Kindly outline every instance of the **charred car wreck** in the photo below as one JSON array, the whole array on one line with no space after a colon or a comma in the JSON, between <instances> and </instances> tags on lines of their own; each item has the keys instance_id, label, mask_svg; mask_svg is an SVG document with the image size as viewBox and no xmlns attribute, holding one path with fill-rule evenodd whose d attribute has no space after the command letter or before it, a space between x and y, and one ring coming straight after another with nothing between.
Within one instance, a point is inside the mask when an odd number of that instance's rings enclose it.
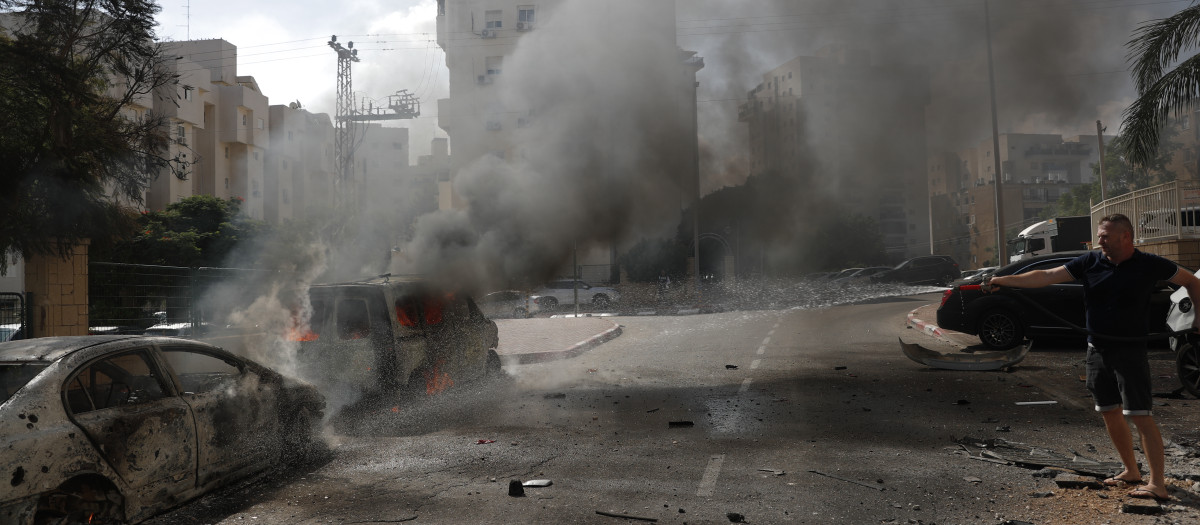
<instances>
[{"instance_id":1,"label":"charred car wreck","mask_svg":"<svg viewBox=\"0 0 1200 525\"><path fill-rule=\"evenodd\" d=\"M258 472L309 449L324 413L325 400L313 386L288 379L265 367L206 343L163 337L115 336L41 338L0 344L0 434L3 438L0 465L7 481L0 495L0 522L17 524L138 522L235 479Z\"/></svg>"}]
</instances>

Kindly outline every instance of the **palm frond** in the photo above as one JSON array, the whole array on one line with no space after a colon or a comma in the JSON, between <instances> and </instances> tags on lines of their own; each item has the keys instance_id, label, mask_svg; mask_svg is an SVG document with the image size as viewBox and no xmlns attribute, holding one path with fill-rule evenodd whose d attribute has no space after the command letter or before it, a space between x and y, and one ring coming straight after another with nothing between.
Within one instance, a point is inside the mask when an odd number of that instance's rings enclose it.
<instances>
[{"instance_id":1,"label":"palm frond","mask_svg":"<svg viewBox=\"0 0 1200 525\"><path fill-rule=\"evenodd\" d=\"M1168 18L1149 21L1139 26L1134 32L1133 37L1126 45L1130 50L1128 61L1132 62L1132 69L1135 83L1139 93L1143 93L1163 76L1165 70L1178 60L1180 55L1184 50L1194 48L1200 40L1200 5L1193 5Z\"/></svg>"},{"instance_id":2,"label":"palm frond","mask_svg":"<svg viewBox=\"0 0 1200 525\"><path fill-rule=\"evenodd\" d=\"M1146 87L1132 105L1123 112L1123 118L1120 145L1133 163L1141 165L1149 163L1154 157L1159 141L1160 132L1168 123L1169 117L1179 115L1189 110L1191 103L1200 93L1200 55L1194 55Z\"/></svg>"}]
</instances>

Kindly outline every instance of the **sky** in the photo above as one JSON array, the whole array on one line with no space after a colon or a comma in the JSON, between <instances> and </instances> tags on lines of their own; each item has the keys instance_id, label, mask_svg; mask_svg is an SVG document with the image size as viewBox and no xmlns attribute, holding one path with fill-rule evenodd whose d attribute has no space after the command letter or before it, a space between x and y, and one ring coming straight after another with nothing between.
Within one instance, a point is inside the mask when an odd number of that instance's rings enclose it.
<instances>
[{"instance_id":1,"label":"sky","mask_svg":"<svg viewBox=\"0 0 1200 525\"><path fill-rule=\"evenodd\" d=\"M848 45L869 50L875 62L925 68L930 74L933 98L926 125L932 147L959 148L989 138L983 0L677 0L677 43L705 58L705 68L699 72L699 120L704 162L703 191L740 183L747 176L746 125L737 123L737 108L765 72L797 56L812 54L827 45ZM413 155L428 153L430 138L447 136L437 126L436 101L449 93L444 55L435 42L436 0L363 0L338 3L210 0L189 5L187 0L163 0L157 33L164 40L222 38L238 46L240 75L253 75L273 105L298 101L310 111L333 113L337 58L326 42L335 33L340 42L354 42L361 61L352 66L355 97L385 102L388 95L403 89L417 94L423 104L420 118L388 124L409 127ZM1119 126L1120 112L1135 98L1126 65L1126 42L1140 22L1169 15L1191 4L1186 0L992 0L990 5L1001 132L1093 134L1097 118L1112 132Z\"/></svg>"}]
</instances>

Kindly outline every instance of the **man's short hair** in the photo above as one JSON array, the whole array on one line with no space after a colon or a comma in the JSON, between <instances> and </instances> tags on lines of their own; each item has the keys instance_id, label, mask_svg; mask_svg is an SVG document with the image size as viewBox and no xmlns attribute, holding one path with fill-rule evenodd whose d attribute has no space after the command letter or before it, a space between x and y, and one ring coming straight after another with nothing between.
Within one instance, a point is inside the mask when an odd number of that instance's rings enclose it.
<instances>
[{"instance_id":1,"label":"man's short hair","mask_svg":"<svg viewBox=\"0 0 1200 525\"><path fill-rule=\"evenodd\" d=\"M1134 230L1131 222L1129 218L1123 214L1115 213L1103 217L1098 221L1098 225L1101 225L1107 222L1127 232L1132 236Z\"/></svg>"}]
</instances>

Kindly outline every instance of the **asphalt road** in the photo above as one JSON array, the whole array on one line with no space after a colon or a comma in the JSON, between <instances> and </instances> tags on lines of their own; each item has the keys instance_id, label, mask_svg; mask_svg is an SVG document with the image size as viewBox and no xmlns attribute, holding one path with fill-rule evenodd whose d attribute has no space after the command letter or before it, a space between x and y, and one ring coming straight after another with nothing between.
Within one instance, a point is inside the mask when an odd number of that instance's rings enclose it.
<instances>
[{"instance_id":1,"label":"asphalt road","mask_svg":"<svg viewBox=\"0 0 1200 525\"><path fill-rule=\"evenodd\" d=\"M1072 450L1099 460L1115 460L1078 377L1083 352L1071 349L1039 348L1013 373L933 370L904 358L896 339L937 347L941 343L905 326L905 314L938 298L928 294L826 308L738 312L672 317L619 317L623 335L574 358L544 363L506 366L508 379L456 389L413 405L385 407L338 421L330 430L329 450L304 466L279 470L200 500L150 523L628 523L621 515L668 523L1002 523L1011 519L1037 523L1153 523L1157 518L1116 513L1125 497L1115 489L1070 495L1024 468L969 459L954 441L958 437L997 438L1064 453ZM1187 442L1196 400L1165 400L1161 412L1169 439ZM1165 523L1197 521L1196 501L1182 491L1180 500L1166 509ZM1167 473L1182 476L1200 472L1186 450L1173 445ZM524 497L509 496L511 480L550 480L550 487L524 488ZM1016 405L1025 401L1056 401L1052 404Z\"/></svg>"}]
</instances>

